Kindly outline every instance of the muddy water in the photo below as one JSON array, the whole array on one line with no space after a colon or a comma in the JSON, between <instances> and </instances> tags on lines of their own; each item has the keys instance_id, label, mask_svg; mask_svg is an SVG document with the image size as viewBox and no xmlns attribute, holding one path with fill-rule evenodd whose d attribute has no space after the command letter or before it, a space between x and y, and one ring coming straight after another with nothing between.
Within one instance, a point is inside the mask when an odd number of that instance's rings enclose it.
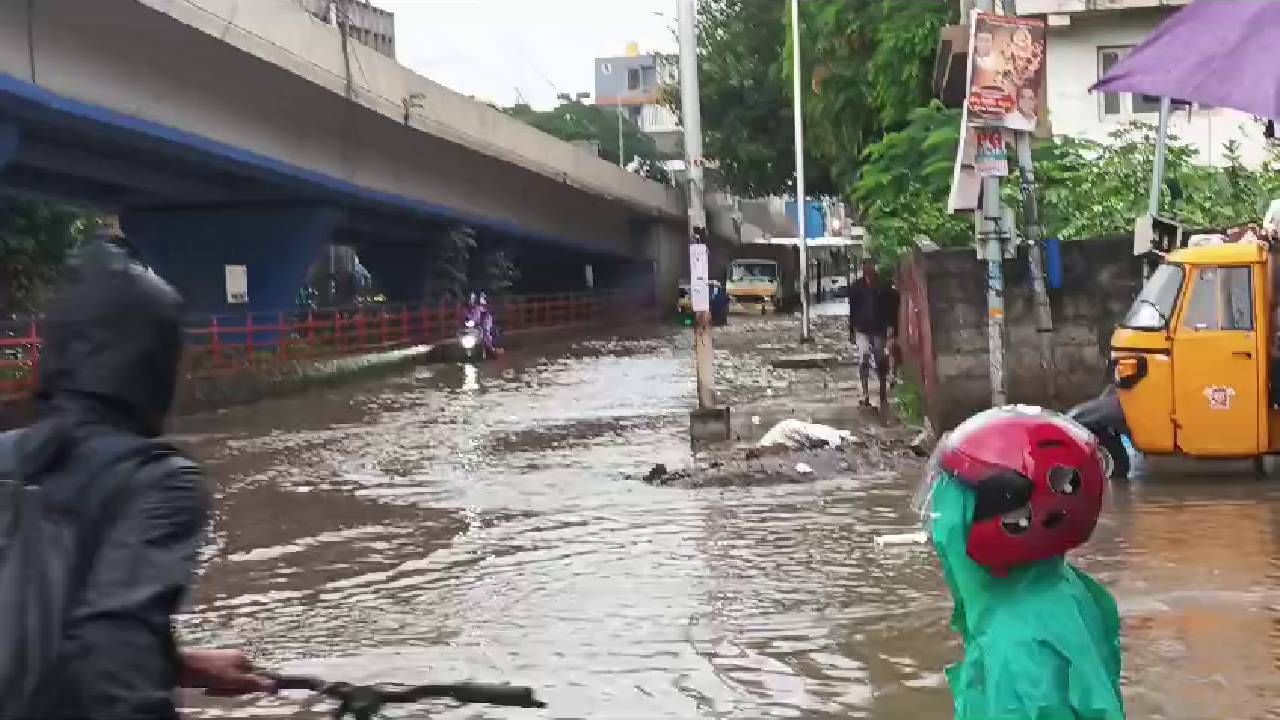
<instances>
[{"instance_id":1,"label":"muddy water","mask_svg":"<svg viewBox=\"0 0 1280 720\"><path fill-rule=\"evenodd\" d=\"M432 707L443 718L947 718L950 701L940 671L959 651L946 626L950 606L930 557L912 549L876 554L871 537L909 525L910 483L895 470L782 486L701 490L651 487L627 478L660 461L675 469L691 462L685 434L690 388L687 349L658 338L582 345L537 356L510 356L484 368L424 367L388 381L184 420L181 437L208 463L218 496L213 544L183 633L191 643L248 643L264 664L354 681L501 680L536 686L551 707L544 711ZM1125 618L1127 692L1131 718L1265 718L1280 708L1280 486L1238 477L1157 476L1114 488L1106 519L1083 562L1117 593ZM323 707L294 696L250 701L189 700L194 717L312 717ZM744 397L771 388L767 373L743 355L748 370L721 383ZM423 716L419 707L395 716Z\"/></svg>"}]
</instances>

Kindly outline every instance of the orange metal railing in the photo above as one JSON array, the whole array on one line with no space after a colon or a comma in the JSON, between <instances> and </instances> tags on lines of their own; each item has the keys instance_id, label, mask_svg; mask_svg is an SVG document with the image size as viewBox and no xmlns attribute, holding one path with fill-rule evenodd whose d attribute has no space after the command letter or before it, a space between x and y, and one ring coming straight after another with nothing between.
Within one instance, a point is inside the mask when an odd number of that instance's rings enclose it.
<instances>
[{"instance_id":1,"label":"orange metal railing","mask_svg":"<svg viewBox=\"0 0 1280 720\"><path fill-rule=\"evenodd\" d=\"M186 331L185 375L196 377L254 368L266 369L292 361L364 354L433 343L455 336L466 309L462 303L443 302L423 305L377 305L271 313L196 316L188 319ZM607 292L603 293L514 296L496 299L490 307L503 334L527 330L584 327L619 321L628 322L655 308L651 296L641 293ZM38 369L41 343L39 319L0 322L0 400L23 395L33 387Z\"/></svg>"}]
</instances>

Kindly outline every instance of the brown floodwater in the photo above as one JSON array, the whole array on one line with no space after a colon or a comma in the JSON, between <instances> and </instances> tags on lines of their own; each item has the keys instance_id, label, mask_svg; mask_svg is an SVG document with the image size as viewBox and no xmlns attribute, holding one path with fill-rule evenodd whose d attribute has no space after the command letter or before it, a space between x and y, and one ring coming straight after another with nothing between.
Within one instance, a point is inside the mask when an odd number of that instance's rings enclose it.
<instances>
[{"instance_id":1,"label":"brown floodwater","mask_svg":"<svg viewBox=\"0 0 1280 720\"><path fill-rule=\"evenodd\" d=\"M873 536L912 528L913 466L783 485L700 489L649 486L633 479L659 462L676 469L693 463L685 432L692 391L687 342L658 333L653 336L565 345L539 355L514 353L483 367L427 366L381 381L182 420L178 436L206 463L216 495L216 514L204 571L180 630L188 643L247 645L263 665L351 681L500 681L534 686L550 707L541 711L431 705L393 710L392 717L491 718L876 718L891 720L951 717L942 669L960 653L947 624L951 607L932 556L919 549L874 550ZM1181 474L1158 468L1112 488L1103 524L1078 560L1116 593L1124 616L1125 679L1130 718L1280 718L1280 481L1259 481L1226 467ZM722 386L730 397L783 399L798 375L775 373L742 349L721 354ZM315 717L325 706L304 695L226 700L187 697L191 717Z\"/></svg>"}]
</instances>

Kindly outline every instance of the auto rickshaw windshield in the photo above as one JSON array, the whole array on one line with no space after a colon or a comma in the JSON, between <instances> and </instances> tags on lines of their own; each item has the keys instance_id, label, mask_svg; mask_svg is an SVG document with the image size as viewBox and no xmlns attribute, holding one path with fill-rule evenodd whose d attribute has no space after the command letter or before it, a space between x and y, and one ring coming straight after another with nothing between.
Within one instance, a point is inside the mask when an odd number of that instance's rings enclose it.
<instances>
[{"instance_id":1,"label":"auto rickshaw windshield","mask_svg":"<svg viewBox=\"0 0 1280 720\"><path fill-rule=\"evenodd\" d=\"M1157 331L1167 327L1184 281L1185 273L1183 266L1176 264L1162 264L1155 270L1127 313L1122 323L1123 327L1136 330Z\"/></svg>"}]
</instances>

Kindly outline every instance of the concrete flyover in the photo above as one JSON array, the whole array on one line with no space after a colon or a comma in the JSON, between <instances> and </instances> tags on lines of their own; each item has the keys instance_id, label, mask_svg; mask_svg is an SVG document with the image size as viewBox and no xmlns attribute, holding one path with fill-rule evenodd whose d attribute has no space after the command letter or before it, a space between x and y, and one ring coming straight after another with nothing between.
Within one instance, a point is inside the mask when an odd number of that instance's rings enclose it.
<instances>
[{"instance_id":1,"label":"concrete flyover","mask_svg":"<svg viewBox=\"0 0 1280 720\"><path fill-rule=\"evenodd\" d=\"M340 33L289 0L5 0L0 3L0 187L69 198L119 213L129 239L205 313L246 308L226 303L224 265L248 266L249 310L288 308L310 262L328 242L401 248L391 264L425 263L422 249L457 223L474 227L481 236L549 252L616 261L611 277L649 284L666 301L685 270L685 205L676 189L647 181L411 72L360 43L350 42L345 59Z\"/></svg>"}]
</instances>

